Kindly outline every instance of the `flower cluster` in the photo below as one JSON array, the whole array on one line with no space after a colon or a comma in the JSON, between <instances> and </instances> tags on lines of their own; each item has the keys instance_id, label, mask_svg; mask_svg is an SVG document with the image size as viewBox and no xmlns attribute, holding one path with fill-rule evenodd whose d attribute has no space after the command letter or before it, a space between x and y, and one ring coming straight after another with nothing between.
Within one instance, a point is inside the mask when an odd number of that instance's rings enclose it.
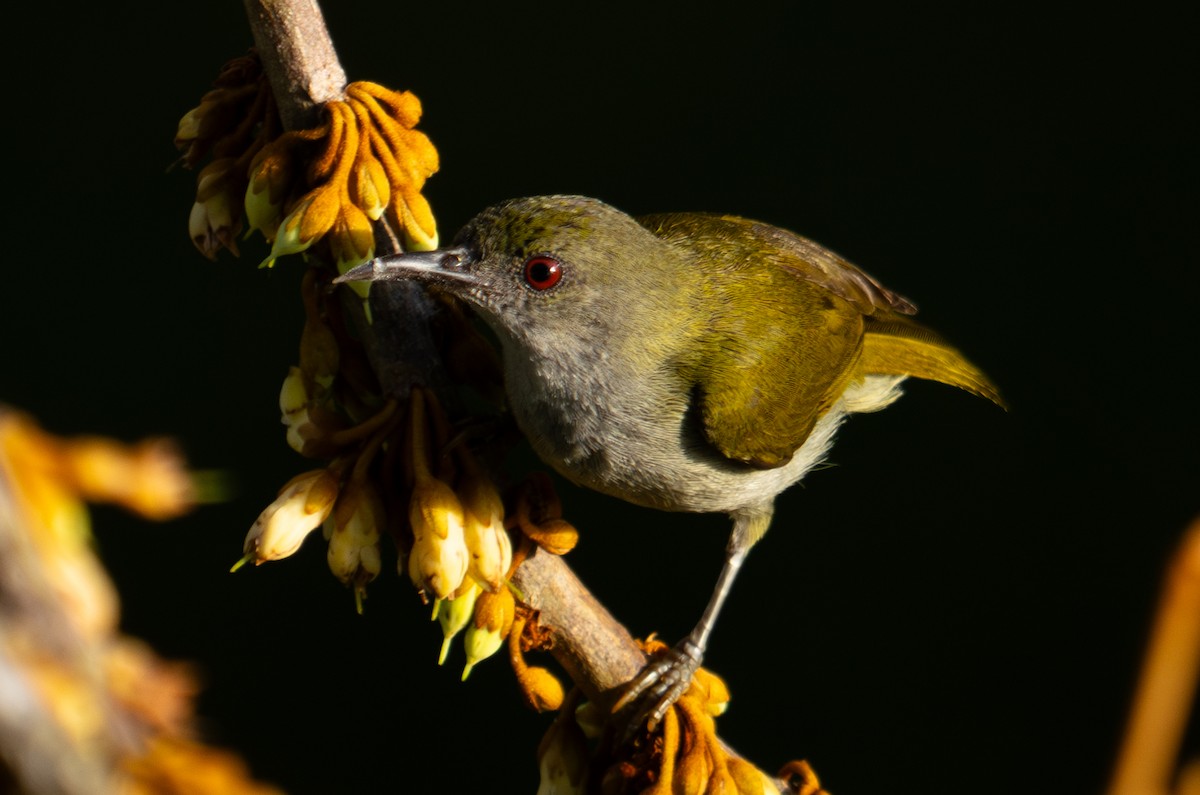
<instances>
[{"instance_id":1,"label":"flower cluster","mask_svg":"<svg viewBox=\"0 0 1200 795\"><path fill-rule=\"evenodd\" d=\"M229 61L221 71L212 89L203 96L199 105L184 115L178 125L174 145L184 153L178 162L192 170L208 157L212 160L198 173L196 198L189 219L189 234L200 252L212 260L223 247L238 255L237 237L244 227L243 203L248 181L248 169L254 157L266 142L276 138L282 131L272 94L258 58L252 54Z\"/></svg>"},{"instance_id":2,"label":"flower cluster","mask_svg":"<svg viewBox=\"0 0 1200 795\"><path fill-rule=\"evenodd\" d=\"M414 128L422 115L420 102L411 92L397 92L367 81L348 84L343 98L322 105L323 123L312 129L283 132L258 59L248 55L227 65L200 104L181 118L175 140L185 167L194 168L209 154L213 159L198 173L196 198L189 221L189 233L200 251L212 260L223 247L238 255L236 239L244 227L260 232L273 248L262 265L271 266L278 257L307 251L319 243L323 259L344 271L373 257L375 242L373 223L384 217L401 235L406 249L432 249L437 247L436 222L422 191L426 179L438 170L438 153L425 134ZM354 283L364 293L367 283Z\"/></svg>"},{"instance_id":3,"label":"flower cluster","mask_svg":"<svg viewBox=\"0 0 1200 795\"><path fill-rule=\"evenodd\" d=\"M393 399L356 425L329 424L323 420L323 408L313 403L312 394L319 389L319 372L308 368L323 358L313 355L289 373L280 397L289 439L301 453L332 456L328 465L304 472L288 482L252 526L244 541L244 555L234 567L290 557L317 528L324 527L330 569L343 583L353 587L360 612L367 585L383 570L381 540L386 534L396 542L398 571L411 579L423 601L433 604L433 618L440 623L444 637L438 663L447 661L452 640L461 634L466 657L464 680L476 664L499 650L512 631L517 607L507 580L528 550L515 554L510 531L519 530L534 543L558 555L574 546L578 532L561 518L561 507L547 478L534 478L511 495L512 511L464 441L450 439L450 426L432 391L413 387L404 412Z\"/></svg>"},{"instance_id":4,"label":"flower cluster","mask_svg":"<svg viewBox=\"0 0 1200 795\"><path fill-rule=\"evenodd\" d=\"M380 574L382 565L380 548L381 532L388 528L388 514L381 491L376 484L374 464L383 445L394 437L401 417L395 401L386 401L376 413L352 428L343 428L339 416L310 402L310 385L315 383L312 371L294 367L285 382L280 398L290 443L300 452L340 450L326 466L309 470L292 478L280 490L275 500L262 511L245 538L242 557L233 567L234 571L249 562L259 564L292 556L312 532L322 527L327 541L327 562L334 576L354 591L358 612L362 611L367 585ZM328 414L335 419L321 426L311 418Z\"/></svg>"},{"instance_id":5,"label":"flower cluster","mask_svg":"<svg viewBox=\"0 0 1200 795\"><path fill-rule=\"evenodd\" d=\"M438 153L427 137L414 128L421 115L420 101L410 92L395 92L368 81L348 84L344 100L325 103L326 124L319 129L286 133L262 148L251 163L249 183L245 198L246 215L251 229L260 231L273 248L264 264L269 265L278 257L304 251L323 238L328 240L328 258L342 272L373 257L374 249L372 222L384 216L403 236L405 249L427 250L437 248L437 232L433 214L421 191L427 178L438 170Z\"/></svg>"}]
</instances>

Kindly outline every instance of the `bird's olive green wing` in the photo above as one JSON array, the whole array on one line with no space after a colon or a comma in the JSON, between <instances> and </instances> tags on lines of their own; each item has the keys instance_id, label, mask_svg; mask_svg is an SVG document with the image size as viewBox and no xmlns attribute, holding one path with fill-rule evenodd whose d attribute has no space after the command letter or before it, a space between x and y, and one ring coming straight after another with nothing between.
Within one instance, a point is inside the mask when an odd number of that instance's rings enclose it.
<instances>
[{"instance_id":1,"label":"bird's olive green wing","mask_svg":"<svg viewBox=\"0 0 1200 795\"><path fill-rule=\"evenodd\" d=\"M792 303L772 303L758 306L749 322L719 317L708 332L693 376L706 439L726 457L765 469L785 465L806 440L820 417L835 403L853 375L861 349L863 326L861 316L842 299L821 293L817 287L793 279L775 286L779 293L792 293L808 308L797 311Z\"/></svg>"},{"instance_id":2,"label":"bird's olive green wing","mask_svg":"<svg viewBox=\"0 0 1200 795\"><path fill-rule=\"evenodd\" d=\"M709 317L700 342L679 369L694 384L705 438L726 457L765 469L785 465L806 440L820 417L834 404L857 371L864 329L862 306L907 304L858 271L844 272L837 259L821 248L792 245L795 236L780 237L772 228L738 219L717 216L673 215L639 219L660 237L692 250L686 259L706 263L696 269L700 310ZM815 250L822 258L819 263L810 262L807 255Z\"/></svg>"},{"instance_id":3,"label":"bird's olive green wing","mask_svg":"<svg viewBox=\"0 0 1200 795\"><path fill-rule=\"evenodd\" d=\"M743 219L725 218L730 222L745 229L758 240L774 243L774 248L789 254L777 260L777 264L802 279L816 282L849 301L864 315L865 331L862 353L857 365L856 379L864 375L900 375L932 380L959 388L985 398L1004 408L1005 404L998 391L984 373L935 333L910 319L918 310L913 303L884 287L872 277L832 252L809 240L781 229Z\"/></svg>"},{"instance_id":4,"label":"bird's olive green wing","mask_svg":"<svg viewBox=\"0 0 1200 795\"><path fill-rule=\"evenodd\" d=\"M710 263L696 273L716 300L703 303L739 309L714 314L699 358L688 370L696 385L706 438L726 456L762 468L785 465L808 437L816 423L851 383L869 375L901 375L933 380L969 391L1004 406L1001 397L986 375L935 334L909 319L917 307L850 263L810 240L765 224L731 216L678 214L642 217L639 221L657 235L692 250L690 260Z\"/></svg>"}]
</instances>

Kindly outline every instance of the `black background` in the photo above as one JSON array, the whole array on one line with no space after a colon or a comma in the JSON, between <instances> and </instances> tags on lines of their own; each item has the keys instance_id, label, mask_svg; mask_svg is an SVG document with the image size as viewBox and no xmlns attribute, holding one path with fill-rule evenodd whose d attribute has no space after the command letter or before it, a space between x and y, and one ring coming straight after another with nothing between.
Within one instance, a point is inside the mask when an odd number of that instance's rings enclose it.
<instances>
[{"instance_id":1,"label":"black background","mask_svg":"<svg viewBox=\"0 0 1200 795\"><path fill-rule=\"evenodd\" d=\"M691 4L415 5L407 2L328 3L327 18L349 76L416 91L444 167L426 189L446 237L484 205L516 195L564 192L594 195L632 213L680 210L728 211L785 226L831 247L922 306L922 316L992 375L1012 405L1008 413L944 386L916 383L895 407L847 424L832 463L780 499L773 530L751 556L714 638L707 664L726 678L735 699L719 727L731 744L766 768L805 756L835 793L1099 792L1109 771L1163 565L1182 529L1200 508L1196 387L1198 59L1193 26L1151 4L1131 13L1035 9L735 3L711 13ZM6 273L0 293L0 328L8 344L0 400L32 412L53 432L176 436L196 466L229 470L238 485L234 499L165 526L150 526L103 508L94 512L100 549L124 597L124 629L205 671L201 710L208 739L244 752L256 774L295 793L536 787L535 747L548 718L523 711L507 664L498 657L459 683L460 651L445 670L434 665L441 635L405 580L389 574L373 586L364 618L327 570L317 540L290 560L229 576L247 527L284 481L307 465L285 445L275 397L298 344L300 262L260 272L261 240L246 241L242 259L203 260L186 237L194 174L168 170L177 118L196 104L224 61L251 45L240 4L96 3L83 12L32 4L6 39ZM718 570L726 520L647 512L563 486L565 505L584 535L570 563L634 634L678 638L696 619Z\"/></svg>"}]
</instances>

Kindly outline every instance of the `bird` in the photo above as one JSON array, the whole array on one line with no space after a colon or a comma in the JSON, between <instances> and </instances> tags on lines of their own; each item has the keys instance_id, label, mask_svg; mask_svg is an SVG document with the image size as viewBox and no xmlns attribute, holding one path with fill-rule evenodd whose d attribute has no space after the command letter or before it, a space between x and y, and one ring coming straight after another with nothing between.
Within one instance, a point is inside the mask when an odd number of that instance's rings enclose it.
<instances>
[{"instance_id":1,"label":"bird","mask_svg":"<svg viewBox=\"0 0 1200 795\"><path fill-rule=\"evenodd\" d=\"M508 408L539 458L571 482L640 506L675 512L727 514L732 525L717 585L692 632L649 662L618 698L615 711L636 703L635 718L652 729L689 685L740 567L771 524L776 497L825 460L840 424L851 414L880 410L900 398L902 381L913 377L941 382L1005 406L999 392L986 375L937 334L913 320L917 306L833 252L791 231L747 218L717 213L667 213L634 217L597 199L567 194L510 199L487 208L468 221L446 248L384 255L343 273L335 282L413 280L465 302L494 333L501 351Z\"/></svg>"}]
</instances>

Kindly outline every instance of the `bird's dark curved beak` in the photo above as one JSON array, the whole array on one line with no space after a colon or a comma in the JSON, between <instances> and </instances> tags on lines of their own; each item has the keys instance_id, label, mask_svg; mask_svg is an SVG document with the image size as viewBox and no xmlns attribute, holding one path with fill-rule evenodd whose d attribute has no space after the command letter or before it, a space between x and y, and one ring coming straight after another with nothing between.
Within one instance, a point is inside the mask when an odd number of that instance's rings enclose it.
<instances>
[{"instance_id":1,"label":"bird's dark curved beak","mask_svg":"<svg viewBox=\"0 0 1200 795\"><path fill-rule=\"evenodd\" d=\"M474 261L474 254L462 246L428 251L405 252L378 257L352 269L334 279L334 283L357 281L396 281L412 279L433 282L456 281L475 282L468 268Z\"/></svg>"}]
</instances>

